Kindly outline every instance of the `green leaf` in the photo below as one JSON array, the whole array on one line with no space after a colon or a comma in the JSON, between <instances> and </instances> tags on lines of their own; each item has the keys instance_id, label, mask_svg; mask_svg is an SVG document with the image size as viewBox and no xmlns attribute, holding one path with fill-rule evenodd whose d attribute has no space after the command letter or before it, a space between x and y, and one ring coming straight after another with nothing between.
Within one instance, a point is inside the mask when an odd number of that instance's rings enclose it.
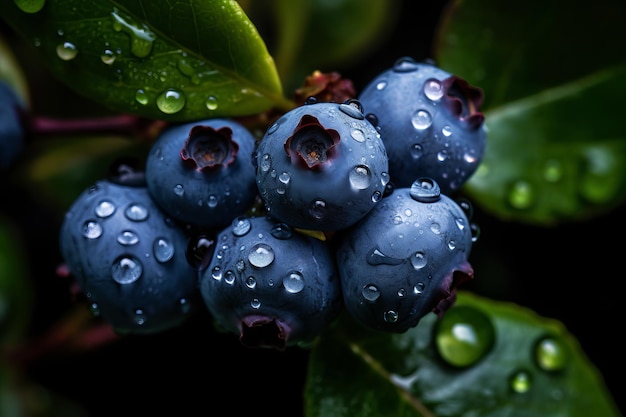
<instances>
[{"instance_id":1,"label":"green leaf","mask_svg":"<svg viewBox=\"0 0 626 417\"><path fill-rule=\"evenodd\" d=\"M620 416L596 368L588 360L578 343L559 321L541 317L529 310L513 304L493 301L465 292L460 292L456 303L440 320L433 314L425 316L416 327L402 334L389 334L364 330L345 316L330 332L323 335L312 350L305 391L307 417L338 417L343 416L358 417L379 416L394 417L435 416L514 417L548 416L553 417Z\"/></svg>"},{"instance_id":2,"label":"green leaf","mask_svg":"<svg viewBox=\"0 0 626 417\"><path fill-rule=\"evenodd\" d=\"M44 8L34 13L26 13L19 9L13 1L1 2L0 9L3 17L15 30L34 43L52 72L79 93L117 112L130 113L145 117L173 121L188 121L214 117L251 115L274 107L289 108L292 104L282 96L282 88L274 63L256 29L235 0L195 1L185 0L174 3L167 1L103 0L86 3L78 0L46 0Z\"/></svg>"},{"instance_id":3,"label":"green leaf","mask_svg":"<svg viewBox=\"0 0 626 417\"><path fill-rule=\"evenodd\" d=\"M515 5L491 0L456 1L440 26L437 44L437 62L442 68L461 76L485 92L485 123L488 130L486 151L481 165L464 189L483 208L504 219L546 225L587 218L605 213L626 203L626 132L620 122L626 90L626 57L622 52L626 35L626 3L610 0L601 0L591 3L574 3L557 0L533 0Z\"/></svg>"}]
</instances>

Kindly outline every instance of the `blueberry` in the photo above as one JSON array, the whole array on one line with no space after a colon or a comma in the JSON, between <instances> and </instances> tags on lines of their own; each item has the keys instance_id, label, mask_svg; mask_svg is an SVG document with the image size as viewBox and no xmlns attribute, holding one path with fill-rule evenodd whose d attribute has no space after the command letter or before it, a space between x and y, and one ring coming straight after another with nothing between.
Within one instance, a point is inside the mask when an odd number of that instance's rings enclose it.
<instances>
[{"instance_id":1,"label":"blueberry","mask_svg":"<svg viewBox=\"0 0 626 417\"><path fill-rule=\"evenodd\" d=\"M387 154L379 134L371 123L364 117L360 103L356 100L349 100L341 104L308 100L306 104L292 109L270 126L259 143L256 154L256 180L260 195L272 216L296 228L320 231L331 231L346 228L360 219L372 209L382 197L389 179Z\"/></svg>"},{"instance_id":2,"label":"blueberry","mask_svg":"<svg viewBox=\"0 0 626 417\"><path fill-rule=\"evenodd\" d=\"M397 188L356 225L335 235L338 241L336 254L342 289L344 304L350 315L363 325L377 330L401 333L416 326L422 317L431 311L441 315L455 302L456 287L473 277L473 269L468 260L473 241L472 227L466 214L467 210L442 193L434 179L422 178L415 181L411 188Z\"/></svg>"},{"instance_id":3,"label":"blueberry","mask_svg":"<svg viewBox=\"0 0 626 417\"><path fill-rule=\"evenodd\" d=\"M254 203L257 193L252 155L256 142L255 137L241 123L228 119L208 119L208 120L172 126L164 131L152 146L147 158L145 172L148 189L155 202L167 213L179 221L204 228L217 230L226 226L236 217L245 213Z\"/></svg>"},{"instance_id":4,"label":"blueberry","mask_svg":"<svg viewBox=\"0 0 626 417\"><path fill-rule=\"evenodd\" d=\"M67 211L60 230L60 243L61 253L69 269L89 303L93 313L101 317L111 325L116 332L142 334L159 332L180 325L202 304L198 288L197 271L190 266L186 259L188 239L185 234L152 200L145 185L127 185L101 179L81 194Z\"/></svg>"},{"instance_id":5,"label":"blueberry","mask_svg":"<svg viewBox=\"0 0 626 417\"><path fill-rule=\"evenodd\" d=\"M217 235L215 251L207 268L200 273L200 286L202 296L219 329L237 334L244 346L255 348L271 348L282 350L292 345L307 346L334 320L341 310L341 290L333 253L324 241L295 231L291 227L268 216L254 217L239 217Z\"/></svg>"},{"instance_id":6,"label":"blueberry","mask_svg":"<svg viewBox=\"0 0 626 417\"><path fill-rule=\"evenodd\" d=\"M462 187L476 170L483 157L486 140L484 117L480 110L483 99L483 91L466 83L464 79L445 71L429 62L417 62L408 56L396 61L393 67L381 73L368 83L358 97L368 118L379 130L389 157L391 180L397 188L410 187L415 178L428 177L437 181L443 193L448 195Z\"/></svg>"},{"instance_id":7,"label":"blueberry","mask_svg":"<svg viewBox=\"0 0 626 417\"><path fill-rule=\"evenodd\" d=\"M25 113L25 105L20 99L12 87L5 80L0 80L0 171L7 170L21 153L24 146L24 138L25 132L23 122L23 116Z\"/></svg>"}]
</instances>

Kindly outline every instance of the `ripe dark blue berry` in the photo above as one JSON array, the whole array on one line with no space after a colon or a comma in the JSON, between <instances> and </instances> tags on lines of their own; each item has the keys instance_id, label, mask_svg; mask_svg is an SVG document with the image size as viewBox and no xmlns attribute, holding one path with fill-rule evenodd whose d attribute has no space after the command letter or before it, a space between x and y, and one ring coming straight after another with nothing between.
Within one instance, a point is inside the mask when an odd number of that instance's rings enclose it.
<instances>
[{"instance_id":1,"label":"ripe dark blue berry","mask_svg":"<svg viewBox=\"0 0 626 417\"><path fill-rule=\"evenodd\" d=\"M219 329L239 335L242 344L249 347L266 347L281 350L294 345L304 346L313 341L336 317L341 309L341 291L333 254L325 242L293 230L290 226L263 215L262 217L240 217L218 234L212 260L206 269L200 273L201 294Z\"/></svg>"},{"instance_id":2,"label":"ripe dark blue berry","mask_svg":"<svg viewBox=\"0 0 626 417\"><path fill-rule=\"evenodd\" d=\"M473 277L473 270L468 260L473 241L471 225L464 209L454 201L441 193L437 184L433 179L417 179L411 188L395 189L392 194L386 197L358 224L338 234L337 262L341 281L344 304L347 310L357 321L370 328L392 332L403 332L417 325L420 319L430 311L440 315L454 303L457 286Z\"/></svg>"},{"instance_id":3,"label":"ripe dark blue berry","mask_svg":"<svg viewBox=\"0 0 626 417\"><path fill-rule=\"evenodd\" d=\"M11 86L6 82L0 79L0 171L6 170L11 166L13 162L21 153L24 145L24 136L23 115L25 110L25 106Z\"/></svg>"},{"instance_id":4,"label":"ripe dark blue berry","mask_svg":"<svg viewBox=\"0 0 626 417\"><path fill-rule=\"evenodd\" d=\"M148 189L155 202L167 213L179 221L204 228L219 230L229 224L236 217L244 213L253 205L257 192L252 154L256 143L254 136L240 123L229 119L209 119L203 121L174 126L165 130L153 145L148 155L145 172Z\"/></svg>"},{"instance_id":5,"label":"ripe dark blue berry","mask_svg":"<svg viewBox=\"0 0 626 417\"><path fill-rule=\"evenodd\" d=\"M320 231L332 231L345 228L355 223L374 207L382 197L389 179L387 154L379 134L371 123L364 117L360 103L354 99L341 103L309 101L305 104L295 108L285 114L268 129L258 145L256 156L256 180L260 194L270 214L281 221L298 228Z\"/></svg>"},{"instance_id":6,"label":"ripe dark blue berry","mask_svg":"<svg viewBox=\"0 0 626 417\"><path fill-rule=\"evenodd\" d=\"M152 202L146 186L125 185L101 179L77 198L66 213L60 232L60 247L63 258L94 312L110 324L116 332L142 334L159 332L179 325L189 317L202 303L198 290L197 271L190 266L186 259L188 239L182 230Z\"/></svg>"},{"instance_id":7,"label":"ripe dark blue berry","mask_svg":"<svg viewBox=\"0 0 626 417\"><path fill-rule=\"evenodd\" d=\"M394 65L371 80L358 97L367 116L379 130L389 157L391 180L396 188L410 187L415 178L428 177L437 181L443 194L448 195L462 187L476 170L482 160L486 141L484 117L480 110L483 99L483 91L470 85L463 79L427 62L420 63L408 57L402 57Z\"/></svg>"}]
</instances>

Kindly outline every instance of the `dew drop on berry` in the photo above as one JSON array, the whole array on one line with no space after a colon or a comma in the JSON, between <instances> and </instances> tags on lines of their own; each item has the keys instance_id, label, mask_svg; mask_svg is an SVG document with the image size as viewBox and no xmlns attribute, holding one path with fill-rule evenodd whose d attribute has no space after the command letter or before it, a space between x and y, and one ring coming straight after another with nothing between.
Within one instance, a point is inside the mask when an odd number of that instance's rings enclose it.
<instances>
[{"instance_id":1,"label":"dew drop on berry","mask_svg":"<svg viewBox=\"0 0 626 417\"><path fill-rule=\"evenodd\" d=\"M473 243L476 243L478 241L480 234L480 227L475 223L471 223L470 225L471 235L471 239Z\"/></svg>"},{"instance_id":2,"label":"dew drop on berry","mask_svg":"<svg viewBox=\"0 0 626 417\"><path fill-rule=\"evenodd\" d=\"M142 309L136 309L134 313L134 315L133 319L134 323L140 326L145 324L146 320L146 316Z\"/></svg>"},{"instance_id":3,"label":"dew drop on berry","mask_svg":"<svg viewBox=\"0 0 626 417\"><path fill-rule=\"evenodd\" d=\"M392 310L388 310L390 311L385 312L383 316L384 321L390 323L394 323L398 321L399 316L397 312Z\"/></svg>"},{"instance_id":4,"label":"dew drop on berry","mask_svg":"<svg viewBox=\"0 0 626 417\"><path fill-rule=\"evenodd\" d=\"M509 382L511 390L516 393L524 393L530 390L532 383L532 378L529 372L525 370L516 370L510 377Z\"/></svg>"},{"instance_id":5,"label":"dew drop on berry","mask_svg":"<svg viewBox=\"0 0 626 417\"><path fill-rule=\"evenodd\" d=\"M270 233L273 237L277 239L284 240L290 239L293 235L293 233L291 227L284 223L276 223L272 228L270 232Z\"/></svg>"},{"instance_id":6,"label":"dew drop on berry","mask_svg":"<svg viewBox=\"0 0 626 417\"><path fill-rule=\"evenodd\" d=\"M377 300L380 296L381 295L379 289L375 285L371 284L364 286L362 291L362 295L364 299L370 302L373 302Z\"/></svg>"},{"instance_id":7,"label":"dew drop on berry","mask_svg":"<svg viewBox=\"0 0 626 417\"><path fill-rule=\"evenodd\" d=\"M168 240L163 238L157 238L153 243L153 251L155 259L160 263L164 263L172 259L174 255L175 251L174 245Z\"/></svg>"},{"instance_id":8,"label":"dew drop on berry","mask_svg":"<svg viewBox=\"0 0 626 417\"><path fill-rule=\"evenodd\" d=\"M232 270L227 270L224 275L224 282L230 285L231 285L234 283L236 275L235 274Z\"/></svg>"},{"instance_id":9,"label":"dew drop on berry","mask_svg":"<svg viewBox=\"0 0 626 417\"><path fill-rule=\"evenodd\" d=\"M326 202L322 200L314 200L311 204L309 208L309 214L313 219L317 220L321 220L325 218L327 214Z\"/></svg>"},{"instance_id":10,"label":"dew drop on berry","mask_svg":"<svg viewBox=\"0 0 626 417\"><path fill-rule=\"evenodd\" d=\"M540 339L535 346L534 356L538 367L546 371L558 371L564 369L568 357L564 343L559 339L549 336L545 336Z\"/></svg>"},{"instance_id":11,"label":"dew drop on berry","mask_svg":"<svg viewBox=\"0 0 626 417\"><path fill-rule=\"evenodd\" d=\"M440 162L442 162L448 159L449 157L449 152L446 150L442 150L437 153L437 160Z\"/></svg>"},{"instance_id":12,"label":"dew drop on berry","mask_svg":"<svg viewBox=\"0 0 626 417\"><path fill-rule=\"evenodd\" d=\"M63 42L57 46L56 51L58 57L65 61L69 61L75 58L78 54L78 50L74 44L70 42Z\"/></svg>"},{"instance_id":13,"label":"dew drop on berry","mask_svg":"<svg viewBox=\"0 0 626 417\"><path fill-rule=\"evenodd\" d=\"M438 235L439 234L441 233L441 226L439 223L435 222L433 222L430 227L430 229L433 233Z\"/></svg>"},{"instance_id":14,"label":"dew drop on berry","mask_svg":"<svg viewBox=\"0 0 626 417\"><path fill-rule=\"evenodd\" d=\"M219 266L214 266L211 271L211 277L216 280L218 281L221 280L222 276L222 268Z\"/></svg>"},{"instance_id":15,"label":"dew drop on berry","mask_svg":"<svg viewBox=\"0 0 626 417\"><path fill-rule=\"evenodd\" d=\"M467 306L458 306L447 311L437 325L435 340L437 349L442 359L451 365L461 367L471 366L484 358L494 345L495 339L495 329L489 317L481 311L475 308Z\"/></svg>"},{"instance_id":16,"label":"dew drop on berry","mask_svg":"<svg viewBox=\"0 0 626 417\"><path fill-rule=\"evenodd\" d=\"M405 261L402 259L395 258L385 255L378 247L374 247L367 252L366 259L367 263L371 265L383 265L381 264L390 265L400 265Z\"/></svg>"},{"instance_id":17,"label":"dew drop on berry","mask_svg":"<svg viewBox=\"0 0 626 417\"><path fill-rule=\"evenodd\" d=\"M372 202L379 202L382 197L382 193L378 190L373 193L371 198L372 200Z\"/></svg>"},{"instance_id":18,"label":"dew drop on berry","mask_svg":"<svg viewBox=\"0 0 626 417\"><path fill-rule=\"evenodd\" d=\"M176 196L181 197L183 196L185 192L184 187L180 184L178 184L174 186L173 191Z\"/></svg>"},{"instance_id":19,"label":"dew drop on berry","mask_svg":"<svg viewBox=\"0 0 626 417\"><path fill-rule=\"evenodd\" d=\"M248 260L254 267L261 268L269 266L274 260L275 256L274 250L268 245L264 243L258 243L252 247L251 251L248 255Z\"/></svg>"},{"instance_id":20,"label":"dew drop on berry","mask_svg":"<svg viewBox=\"0 0 626 417\"><path fill-rule=\"evenodd\" d=\"M122 231L117 237L117 242L122 245L125 246L129 246L137 244L139 241L139 237L135 232L128 230L124 231Z\"/></svg>"},{"instance_id":21,"label":"dew drop on berry","mask_svg":"<svg viewBox=\"0 0 626 417\"><path fill-rule=\"evenodd\" d=\"M381 80L377 82L376 86L375 86L378 91L382 90L386 87L387 83L385 80Z\"/></svg>"},{"instance_id":22,"label":"dew drop on berry","mask_svg":"<svg viewBox=\"0 0 626 417\"><path fill-rule=\"evenodd\" d=\"M256 278L252 276L248 276L246 279L245 283L248 288L253 289L256 287L257 283L257 282Z\"/></svg>"},{"instance_id":23,"label":"dew drop on berry","mask_svg":"<svg viewBox=\"0 0 626 417\"><path fill-rule=\"evenodd\" d=\"M390 177L388 173L386 172L381 172L380 177L381 185L386 186L388 185L390 181Z\"/></svg>"},{"instance_id":24,"label":"dew drop on berry","mask_svg":"<svg viewBox=\"0 0 626 417\"><path fill-rule=\"evenodd\" d=\"M443 88L441 82L435 79L431 79L424 83L424 93L428 99L436 101L442 98L444 94Z\"/></svg>"},{"instance_id":25,"label":"dew drop on berry","mask_svg":"<svg viewBox=\"0 0 626 417\"><path fill-rule=\"evenodd\" d=\"M90 220L84 223L82 229L82 235L89 239L97 239L102 235L103 231L102 226L98 222Z\"/></svg>"},{"instance_id":26,"label":"dew drop on berry","mask_svg":"<svg viewBox=\"0 0 626 417\"><path fill-rule=\"evenodd\" d=\"M350 183L353 188L358 190L367 189L370 185L372 180L372 176L370 170L367 166L363 165L357 165L350 171L349 175L349 179Z\"/></svg>"},{"instance_id":27,"label":"dew drop on berry","mask_svg":"<svg viewBox=\"0 0 626 417\"><path fill-rule=\"evenodd\" d=\"M428 128L432 125L432 117L430 113L426 110L420 109L415 112L412 117L411 120L413 127L418 130L424 130Z\"/></svg>"},{"instance_id":28,"label":"dew drop on berry","mask_svg":"<svg viewBox=\"0 0 626 417\"><path fill-rule=\"evenodd\" d=\"M346 101L348 102L339 105L339 109L344 113L349 116L355 119L361 120L365 118L362 112L363 110L361 105L359 101L353 99Z\"/></svg>"},{"instance_id":29,"label":"dew drop on berry","mask_svg":"<svg viewBox=\"0 0 626 417\"><path fill-rule=\"evenodd\" d=\"M452 126L446 125L442 128L442 132L443 136L448 137L452 135L452 132L451 127Z\"/></svg>"},{"instance_id":30,"label":"dew drop on berry","mask_svg":"<svg viewBox=\"0 0 626 417\"><path fill-rule=\"evenodd\" d=\"M111 216L115 211L115 205L111 202L107 200L103 200L105 201L102 201L96 206L95 211L96 215L101 218L105 218Z\"/></svg>"},{"instance_id":31,"label":"dew drop on berry","mask_svg":"<svg viewBox=\"0 0 626 417\"><path fill-rule=\"evenodd\" d=\"M118 284L129 284L138 280L141 276L143 272L143 267L140 261L131 256L121 256L115 260L112 266L112 277Z\"/></svg>"},{"instance_id":32,"label":"dew drop on berry","mask_svg":"<svg viewBox=\"0 0 626 417\"><path fill-rule=\"evenodd\" d=\"M251 229L252 225L249 219L244 217L239 217L234 219L232 223L232 228L231 230L233 235L239 237L246 235Z\"/></svg>"},{"instance_id":33,"label":"dew drop on berry","mask_svg":"<svg viewBox=\"0 0 626 417\"><path fill-rule=\"evenodd\" d=\"M278 179L281 183L286 185L289 184L291 177L289 173L287 172L282 172L278 177Z\"/></svg>"},{"instance_id":34,"label":"dew drop on berry","mask_svg":"<svg viewBox=\"0 0 626 417\"><path fill-rule=\"evenodd\" d=\"M290 293L297 293L301 291L304 287L305 283L304 278L300 272L295 271L288 274L283 280L283 285L286 291Z\"/></svg>"},{"instance_id":35,"label":"dew drop on berry","mask_svg":"<svg viewBox=\"0 0 626 417\"><path fill-rule=\"evenodd\" d=\"M413 159L418 159L422 156L424 152L422 144L416 143L410 146L410 153Z\"/></svg>"},{"instance_id":36,"label":"dew drop on berry","mask_svg":"<svg viewBox=\"0 0 626 417\"><path fill-rule=\"evenodd\" d=\"M149 215L149 210L145 206L138 204L132 204L127 207L124 213L127 218L132 221L143 221L147 219Z\"/></svg>"},{"instance_id":37,"label":"dew drop on berry","mask_svg":"<svg viewBox=\"0 0 626 417\"><path fill-rule=\"evenodd\" d=\"M185 253L187 261L192 268L199 270L205 269L208 265L215 251L215 240L203 234L202 234L189 240L188 246Z\"/></svg>"},{"instance_id":38,"label":"dew drop on berry","mask_svg":"<svg viewBox=\"0 0 626 417\"><path fill-rule=\"evenodd\" d=\"M410 262L414 269L417 270L424 268L427 264L427 259L424 253L418 251L410 257Z\"/></svg>"},{"instance_id":39,"label":"dew drop on berry","mask_svg":"<svg viewBox=\"0 0 626 417\"><path fill-rule=\"evenodd\" d=\"M255 298L253 300L252 298L251 304L250 302L251 307L255 309L259 309L261 307L261 303L259 299Z\"/></svg>"},{"instance_id":40,"label":"dew drop on berry","mask_svg":"<svg viewBox=\"0 0 626 417\"><path fill-rule=\"evenodd\" d=\"M422 282L418 282L413 288L413 293L416 295L422 294L425 289L426 285Z\"/></svg>"},{"instance_id":41,"label":"dew drop on berry","mask_svg":"<svg viewBox=\"0 0 626 417\"><path fill-rule=\"evenodd\" d=\"M270 171L272 164L271 156L270 155L266 153L261 156L261 159L259 167L264 172Z\"/></svg>"},{"instance_id":42,"label":"dew drop on berry","mask_svg":"<svg viewBox=\"0 0 626 417\"><path fill-rule=\"evenodd\" d=\"M401 57L394 62L392 69L396 72L410 72L414 71L418 69L418 65L416 61L410 57Z\"/></svg>"},{"instance_id":43,"label":"dew drop on berry","mask_svg":"<svg viewBox=\"0 0 626 417\"><path fill-rule=\"evenodd\" d=\"M361 143L365 141L365 136L364 132L360 129L353 129L350 134L353 139L358 142L362 142Z\"/></svg>"}]
</instances>

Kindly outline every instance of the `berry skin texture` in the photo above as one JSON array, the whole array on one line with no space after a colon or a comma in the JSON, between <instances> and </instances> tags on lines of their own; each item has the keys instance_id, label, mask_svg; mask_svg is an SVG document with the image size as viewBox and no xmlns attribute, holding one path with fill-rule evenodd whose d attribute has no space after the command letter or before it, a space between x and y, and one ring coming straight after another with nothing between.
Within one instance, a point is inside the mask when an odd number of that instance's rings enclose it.
<instances>
[{"instance_id":1,"label":"berry skin texture","mask_svg":"<svg viewBox=\"0 0 626 417\"><path fill-rule=\"evenodd\" d=\"M21 153L23 149L25 132L22 123L22 115L25 111L25 105L21 101L13 89L7 82L0 80L0 171L7 170Z\"/></svg>"},{"instance_id":2,"label":"berry skin texture","mask_svg":"<svg viewBox=\"0 0 626 417\"><path fill-rule=\"evenodd\" d=\"M486 132L483 115L480 110L483 99L483 91L470 85L466 81L429 63L417 62L408 56L397 60L393 66L377 76L367 84L358 97L368 118L379 130L389 157L391 179L395 188L410 187L415 178L426 177L436 180L443 194L450 195L463 186L477 169L483 157L486 141Z\"/></svg>"},{"instance_id":3,"label":"berry skin texture","mask_svg":"<svg viewBox=\"0 0 626 417\"><path fill-rule=\"evenodd\" d=\"M355 223L371 210L382 197L386 185L389 181L387 154L379 134L374 127L364 116L358 100L349 100L341 104L308 100L305 104L289 111L268 128L258 145L255 159L257 167L256 178L259 193L271 215L283 222L297 228L319 231L331 231L343 229Z\"/></svg>"},{"instance_id":4,"label":"berry skin texture","mask_svg":"<svg viewBox=\"0 0 626 417\"><path fill-rule=\"evenodd\" d=\"M416 326L422 317L431 311L441 316L456 300L456 287L473 277L473 270L468 261L473 239L469 220L463 208L440 192L438 185L431 179L423 178L415 181L411 188L396 189L382 200L363 220L353 227L338 234L337 259L345 308L352 317L366 327L382 331L400 333Z\"/></svg>"},{"instance_id":5,"label":"berry skin texture","mask_svg":"<svg viewBox=\"0 0 626 417\"><path fill-rule=\"evenodd\" d=\"M253 348L270 348L281 350L294 345L307 346L337 317L341 309L341 290L333 254L325 242L293 230L291 227L268 216L255 217L240 217L234 220L232 225L217 234L215 251L207 268L200 273L200 290L206 305L219 329L239 335L242 345Z\"/></svg>"},{"instance_id":6,"label":"berry skin texture","mask_svg":"<svg viewBox=\"0 0 626 417\"><path fill-rule=\"evenodd\" d=\"M202 121L173 126L165 130L152 146L147 158L145 172L146 181L151 196L162 209L178 221L204 228L218 230L226 226L236 217L246 212L254 203L257 192L252 154L257 140L244 126L233 120L227 119L209 119Z\"/></svg>"},{"instance_id":7,"label":"berry skin texture","mask_svg":"<svg viewBox=\"0 0 626 417\"><path fill-rule=\"evenodd\" d=\"M197 286L197 271L188 264L185 256L188 240L182 229L178 228L152 201L145 186L129 186L101 179L77 198L66 213L60 232L60 246L62 256L90 305L93 313L103 318L119 334L143 334L160 332L181 325L202 303Z\"/></svg>"}]
</instances>

